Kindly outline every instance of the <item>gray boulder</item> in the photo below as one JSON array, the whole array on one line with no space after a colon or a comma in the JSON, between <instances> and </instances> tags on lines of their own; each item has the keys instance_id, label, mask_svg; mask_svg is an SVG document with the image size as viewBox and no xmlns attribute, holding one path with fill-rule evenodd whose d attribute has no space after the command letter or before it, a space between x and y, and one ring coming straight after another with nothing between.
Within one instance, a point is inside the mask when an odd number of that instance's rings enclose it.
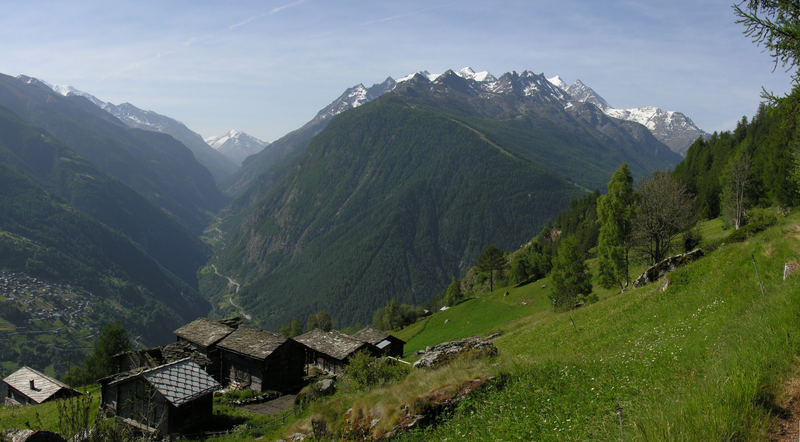
<instances>
[{"instance_id":1,"label":"gray boulder","mask_svg":"<svg viewBox=\"0 0 800 442\"><path fill-rule=\"evenodd\" d=\"M446 364L461 355L469 353L479 356L495 356L498 352L494 344L487 340L477 337L472 337L464 339L443 343L426 350L418 361L414 363L414 368L436 368Z\"/></svg>"},{"instance_id":2,"label":"gray boulder","mask_svg":"<svg viewBox=\"0 0 800 442\"><path fill-rule=\"evenodd\" d=\"M640 287L655 281L662 277L667 273L674 270L679 267L689 263L703 256L703 252L702 249L696 249L694 250L667 258L649 268L633 282L633 287Z\"/></svg>"}]
</instances>

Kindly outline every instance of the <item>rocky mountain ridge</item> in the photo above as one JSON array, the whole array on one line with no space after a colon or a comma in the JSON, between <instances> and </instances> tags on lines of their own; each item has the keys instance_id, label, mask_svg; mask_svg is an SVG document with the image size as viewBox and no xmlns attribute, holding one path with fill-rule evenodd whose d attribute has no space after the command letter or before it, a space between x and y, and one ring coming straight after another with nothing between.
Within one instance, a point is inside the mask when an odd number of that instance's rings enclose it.
<instances>
[{"instance_id":1,"label":"rocky mountain ridge","mask_svg":"<svg viewBox=\"0 0 800 442\"><path fill-rule=\"evenodd\" d=\"M77 89L71 86L54 85L45 81L25 76L17 76L30 84L34 81L46 86L62 96L79 96L85 98L121 121L129 127L153 131L170 135L191 150L198 162L199 162L210 171L217 183L236 172L240 163L229 158L213 149L204 141L202 136L191 130L179 121L153 111L141 109L130 103L126 102L118 105L103 101L91 94Z\"/></svg>"},{"instance_id":2,"label":"rocky mountain ridge","mask_svg":"<svg viewBox=\"0 0 800 442\"><path fill-rule=\"evenodd\" d=\"M368 88L361 83L348 89L329 105L322 109L311 122L318 123L346 111L357 107L395 89L399 85L414 78L424 78L434 83L446 81L447 77L454 75L468 81L464 86L478 94L510 94L521 90L524 96L539 94L561 102L563 106L569 106L571 102L582 102L592 104L611 117L638 123L648 128L658 140L664 143L674 152L684 155L689 146L694 140L707 134L699 128L683 113L675 111L665 111L653 106L625 109L614 108L590 87L578 80L569 86L557 75L546 79L548 84L541 80L545 77L526 70L518 74L513 70L497 78L487 71L475 72L471 67L465 67L457 71L449 70L442 74L432 74L427 71L422 71L402 77L396 81L391 77ZM516 84L511 84L514 77L519 77Z\"/></svg>"}]
</instances>

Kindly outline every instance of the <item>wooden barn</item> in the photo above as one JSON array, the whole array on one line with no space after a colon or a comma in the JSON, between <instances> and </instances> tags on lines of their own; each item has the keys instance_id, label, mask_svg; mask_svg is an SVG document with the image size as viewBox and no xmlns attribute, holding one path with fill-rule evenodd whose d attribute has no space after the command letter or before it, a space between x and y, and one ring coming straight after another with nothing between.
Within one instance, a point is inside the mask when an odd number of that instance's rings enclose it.
<instances>
[{"instance_id":1,"label":"wooden barn","mask_svg":"<svg viewBox=\"0 0 800 442\"><path fill-rule=\"evenodd\" d=\"M383 355L387 356L402 357L403 354L405 341L402 340L386 332L368 326L351 335L352 337L373 345L379 349Z\"/></svg>"},{"instance_id":2,"label":"wooden barn","mask_svg":"<svg viewBox=\"0 0 800 442\"><path fill-rule=\"evenodd\" d=\"M242 385L248 385L253 391L264 391L268 390L289 391L301 384L304 375L305 353L305 347L294 340L271 332L248 326L241 326L222 340L217 344L220 353L222 373L222 382L226 384L235 383Z\"/></svg>"},{"instance_id":3,"label":"wooden barn","mask_svg":"<svg viewBox=\"0 0 800 442\"><path fill-rule=\"evenodd\" d=\"M201 354L207 358L209 365L203 368L217 380L222 381L219 362L219 353L216 344L234 331L238 327L239 323L238 317L228 320L212 320L205 318L199 318L185 325L174 331L177 338L177 342L189 344L193 350Z\"/></svg>"},{"instance_id":4,"label":"wooden barn","mask_svg":"<svg viewBox=\"0 0 800 442\"><path fill-rule=\"evenodd\" d=\"M3 385L5 392L5 398L4 402L9 405L39 404L50 400L80 395L81 393L73 389L67 385L57 380L43 374L27 366L23 366L2 380Z\"/></svg>"},{"instance_id":5,"label":"wooden barn","mask_svg":"<svg viewBox=\"0 0 800 442\"><path fill-rule=\"evenodd\" d=\"M158 431L163 435L194 432L200 429L212 418L213 406L213 392L221 387L219 383L211 377L196 363L189 359L184 359L146 370L118 374L100 380L101 388L101 409L108 415L114 415L133 421L136 426L150 432Z\"/></svg>"},{"instance_id":6,"label":"wooden barn","mask_svg":"<svg viewBox=\"0 0 800 442\"><path fill-rule=\"evenodd\" d=\"M313 366L330 373L337 374L342 373L348 362L349 358L359 351L365 351L376 356L380 354L379 350L371 344L354 338L336 330L332 330L328 332L318 329L314 329L304 334L300 335L294 338L307 347L306 356L306 365Z\"/></svg>"}]
</instances>

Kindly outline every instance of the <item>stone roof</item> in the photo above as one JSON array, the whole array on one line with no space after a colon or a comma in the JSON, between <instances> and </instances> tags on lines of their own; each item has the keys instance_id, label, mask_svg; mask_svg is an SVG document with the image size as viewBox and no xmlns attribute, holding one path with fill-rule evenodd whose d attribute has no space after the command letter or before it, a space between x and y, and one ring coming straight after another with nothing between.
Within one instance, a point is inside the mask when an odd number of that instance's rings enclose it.
<instances>
[{"instance_id":1,"label":"stone roof","mask_svg":"<svg viewBox=\"0 0 800 442\"><path fill-rule=\"evenodd\" d=\"M206 355L193 349L190 345L184 342L173 342L160 348L163 362L170 362L182 359L189 358L202 367L211 365L211 360Z\"/></svg>"},{"instance_id":2,"label":"stone roof","mask_svg":"<svg viewBox=\"0 0 800 442\"><path fill-rule=\"evenodd\" d=\"M141 375L146 379L174 406L180 406L195 399L221 388L220 384L210 376L195 362L188 360L177 361L145 372Z\"/></svg>"},{"instance_id":3,"label":"stone roof","mask_svg":"<svg viewBox=\"0 0 800 442\"><path fill-rule=\"evenodd\" d=\"M142 377L158 391L173 405L177 407L221 388L220 384L210 376L195 362L187 358L182 360L176 361L147 370L116 375L118 379L113 379L109 384L116 384L133 378ZM113 377L103 378L107 380Z\"/></svg>"},{"instance_id":4,"label":"stone roof","mask_svg":"<svg viewBox=\"0 0 800 442\"><path fill-rule=\"evenodd\" d=\"M329 333L316 328L306 333L293 338L297 341L316 351L327 355L339 360L343 360L359 350L369 345L362 341L333 329Z\"/></svg>"},{"instance_id":5,"label":"stone roof","mask_svg":"<svg viewBox=\"0 0 800 442\"><path fill-rule=\"evenodd\" d=\"M27 366L24 366L2 380L4 382L37 403L41 403L49 399L58 392L63 389L74 391L71 387L57 380L47 376ZM35 387L32 389L30 383L32 379Z\"/></svg>"},{"instance_id":6,"label":"stone roof","mask_svg":"<svg viewBox=\"0 0 800 442\"><path fill-rule=\"evenodd\" d=\"M368 326L351 335L352 337L365 342L369 343L373 345L378 345L381 341L392 339L405 343L402 340L384 331L376 329Z\"/></svg>"},{"instance_id":7,"label":"stone roof","mask_svg":"<svg viewBox=\"0 0 800 442\"><path fill-rule=\"evenodd\" d=\"M272 332L249 326L241 326L217 344L218 348L229 350L259 359L265 359L276 349L281 345L288 340L288 338Z\"/></svg>"},{"instance_id":8,"label":"stone roof","mask_svg":"<svg viewBox=\"0 0 800 442\"><path fill-rule=\"evenodd\" d=\"M208 347L216 343L224 338L236 329L219 321L216 321L205 318L199 318L185 325L174 331L175 335L179 337L203 347Z\"/></svg>"}]
</instances>

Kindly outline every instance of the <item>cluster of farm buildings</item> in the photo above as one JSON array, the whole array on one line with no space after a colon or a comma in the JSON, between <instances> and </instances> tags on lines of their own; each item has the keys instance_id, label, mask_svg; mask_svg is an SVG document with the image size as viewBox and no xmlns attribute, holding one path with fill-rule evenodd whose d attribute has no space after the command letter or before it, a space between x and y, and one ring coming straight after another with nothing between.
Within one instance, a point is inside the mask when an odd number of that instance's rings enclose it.
<instances>
[{"instance_id":1,"label":"cluster of farm buildings","mask_svg":"<svg viewBox=\"0 0 800 442\"><path fill-rule=\"evenodd\" d=\"M351 357L362 351L374 356L402 356L404 342L388 333L367 326L351 336L336 330L326 331L316 329L292 338L254 327L240 324L239 318L216 320L200 318L175 330L176 341L166 346L130 351L113 356L114 374L99 380L102 392L101 411L108 416L116 416L144 430L170 434L190 432L212 417L213 392L222 389L223 385L236 388L249 388L257 392L275 391L290 392L300 388L312 370L337 375L342 373ZM4 395L7 404L33 404L80 394L68 386L28 367L23 367L5 378L0 384L6 391Z\"/></svg>"}]
</instances>

